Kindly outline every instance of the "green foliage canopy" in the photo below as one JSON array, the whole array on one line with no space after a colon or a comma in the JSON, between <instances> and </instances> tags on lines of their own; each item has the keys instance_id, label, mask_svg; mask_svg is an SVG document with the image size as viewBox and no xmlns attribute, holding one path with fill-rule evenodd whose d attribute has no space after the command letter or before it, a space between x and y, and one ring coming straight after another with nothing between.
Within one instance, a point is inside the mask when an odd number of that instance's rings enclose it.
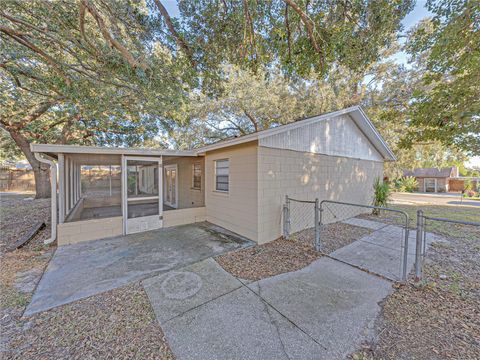
<instances>
[{"instance_id":1,"label":"green foliage canopy","mask_svg":"<svg viewBox=\"0 0 480 360\"><path fill-rule=\"evenodd\" d=\"M424 21L412 32L407 48L417 65L426 68L422 80L423 86L418 88L413 95L410 112L412 128L403 139L403 145L407 147L418 141L438 140L447 146L455 145L471 155L480 155L480 2L476 0L455 1L443 0L428 0L427 7L435 16L430 20Z\"/></svg>"}]
</instances>

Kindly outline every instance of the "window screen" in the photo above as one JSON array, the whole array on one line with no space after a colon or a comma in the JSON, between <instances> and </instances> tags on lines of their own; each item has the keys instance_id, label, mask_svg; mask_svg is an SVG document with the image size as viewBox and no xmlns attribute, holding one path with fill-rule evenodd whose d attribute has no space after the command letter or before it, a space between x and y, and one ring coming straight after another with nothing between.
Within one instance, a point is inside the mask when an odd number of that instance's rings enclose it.
<instances>
[{"instance_id":1,"label":"window screen","mask_svg":"<svg viewBox=\"0 0 480 360\"><path fill-rule=\"evenodd\" d=\"M229 190L229 162L228 158L223 160L216 160L215 163L215 189L218 191L223 191L228 192Z\"/></svg>"}]
</instances>

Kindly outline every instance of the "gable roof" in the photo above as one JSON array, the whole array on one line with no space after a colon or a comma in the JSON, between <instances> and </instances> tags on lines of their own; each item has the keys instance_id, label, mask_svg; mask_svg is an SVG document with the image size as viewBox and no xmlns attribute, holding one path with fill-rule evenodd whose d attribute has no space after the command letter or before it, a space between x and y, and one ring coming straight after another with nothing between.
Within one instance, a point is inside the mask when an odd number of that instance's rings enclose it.
<instances>
[{"instance_id":1,"label":"gable roof","mask_svg":"<svg viewBox=\"0 0 480 360\"><path fill-rule=\"evenodd\" d=\"M337 116L344 115L350 116L356 125L385 160L390 161L395 161L396 157L366 115L360 106L355 106L321 115L315 116L272 128L230 139L222 141L196 149L199 154L214 150L262 139L269 136L299 128L310 124L330 119Z\"/></svg>"},{"instance_id":2,"label":"gable roof","mask_svg":"<svg viewBox=\"0 0 480 360\"><path fill-rule=\"evenodd\" d=\"M456 173L456 169L453 165L452 167L440 168L417 168L413 170L404 170L404 176L409 176L425 178L445 178L452 177L456 176L455 171Z\"/></svg>"},{"instance_id":3,"label":"gable roof","mask_svg":"<svg viewBox=\"0 0 480 360\"><path fill-rule=\"evenodd\" d=\"M225 140L209 145L190 150L183 150L132 148L104 147L68 145L46 144L30 144L32 152L44 153L51 155L55 155L60 153L85 154L126 155L149 156L197 156L202 155L209 151L225 148L232 146L262 139L276 134L285 132L318 122L330 119L342 115L348 115L372 145L386 161L395 161L396 157L366 115L360 106L354 106L348 108L296 121L291 123L230 139Z\"/></svg>"}]
</instances>

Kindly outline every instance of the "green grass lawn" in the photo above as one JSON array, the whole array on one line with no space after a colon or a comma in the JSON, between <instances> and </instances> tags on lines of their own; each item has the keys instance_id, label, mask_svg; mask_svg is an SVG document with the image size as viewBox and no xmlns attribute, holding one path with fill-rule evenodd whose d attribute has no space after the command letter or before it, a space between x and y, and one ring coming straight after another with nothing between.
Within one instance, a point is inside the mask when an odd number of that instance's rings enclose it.
<instances>
[{"instance_id":1,"label":"green grass lawn","mask_svg":"<svg viewBox=\"0 0 480 360\"><path fill-rule=\"evenodd\" d=\"M409 215L411 228L416 228L417 216L417 210L423 210L424 215L428 217L441 218L463 221L480 223L480 207L460 207L433 205L395 205L393 204L388 207L404 211ZM470 226L459 224L455 224L430 220L426 220L426 225L427 231L436 233L441 235L473 239L480 239L480 227ZM389 214L382 214L382 216L389 218Z\"/></svg>"}]
</instances>

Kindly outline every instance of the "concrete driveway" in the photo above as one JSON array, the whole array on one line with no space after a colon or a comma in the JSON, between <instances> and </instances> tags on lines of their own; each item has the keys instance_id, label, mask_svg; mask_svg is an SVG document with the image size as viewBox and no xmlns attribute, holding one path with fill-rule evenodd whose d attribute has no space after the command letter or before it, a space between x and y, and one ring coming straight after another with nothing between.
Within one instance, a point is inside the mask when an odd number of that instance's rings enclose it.
<instances>
[{"instance_id":1,"label":"concrete driveway","mask_svg":"<svg viewBox=\"0 0 480 360\"><path fill-rule=\"evenodd\" d=\"M242 247L251 246L252 242L215 225L207 223L197 223L107 239L92 241L59 247L49 264L25 312L26 316L83 298L119 287L131 282L149 277Z\"/></svg>"}]
</instances>

